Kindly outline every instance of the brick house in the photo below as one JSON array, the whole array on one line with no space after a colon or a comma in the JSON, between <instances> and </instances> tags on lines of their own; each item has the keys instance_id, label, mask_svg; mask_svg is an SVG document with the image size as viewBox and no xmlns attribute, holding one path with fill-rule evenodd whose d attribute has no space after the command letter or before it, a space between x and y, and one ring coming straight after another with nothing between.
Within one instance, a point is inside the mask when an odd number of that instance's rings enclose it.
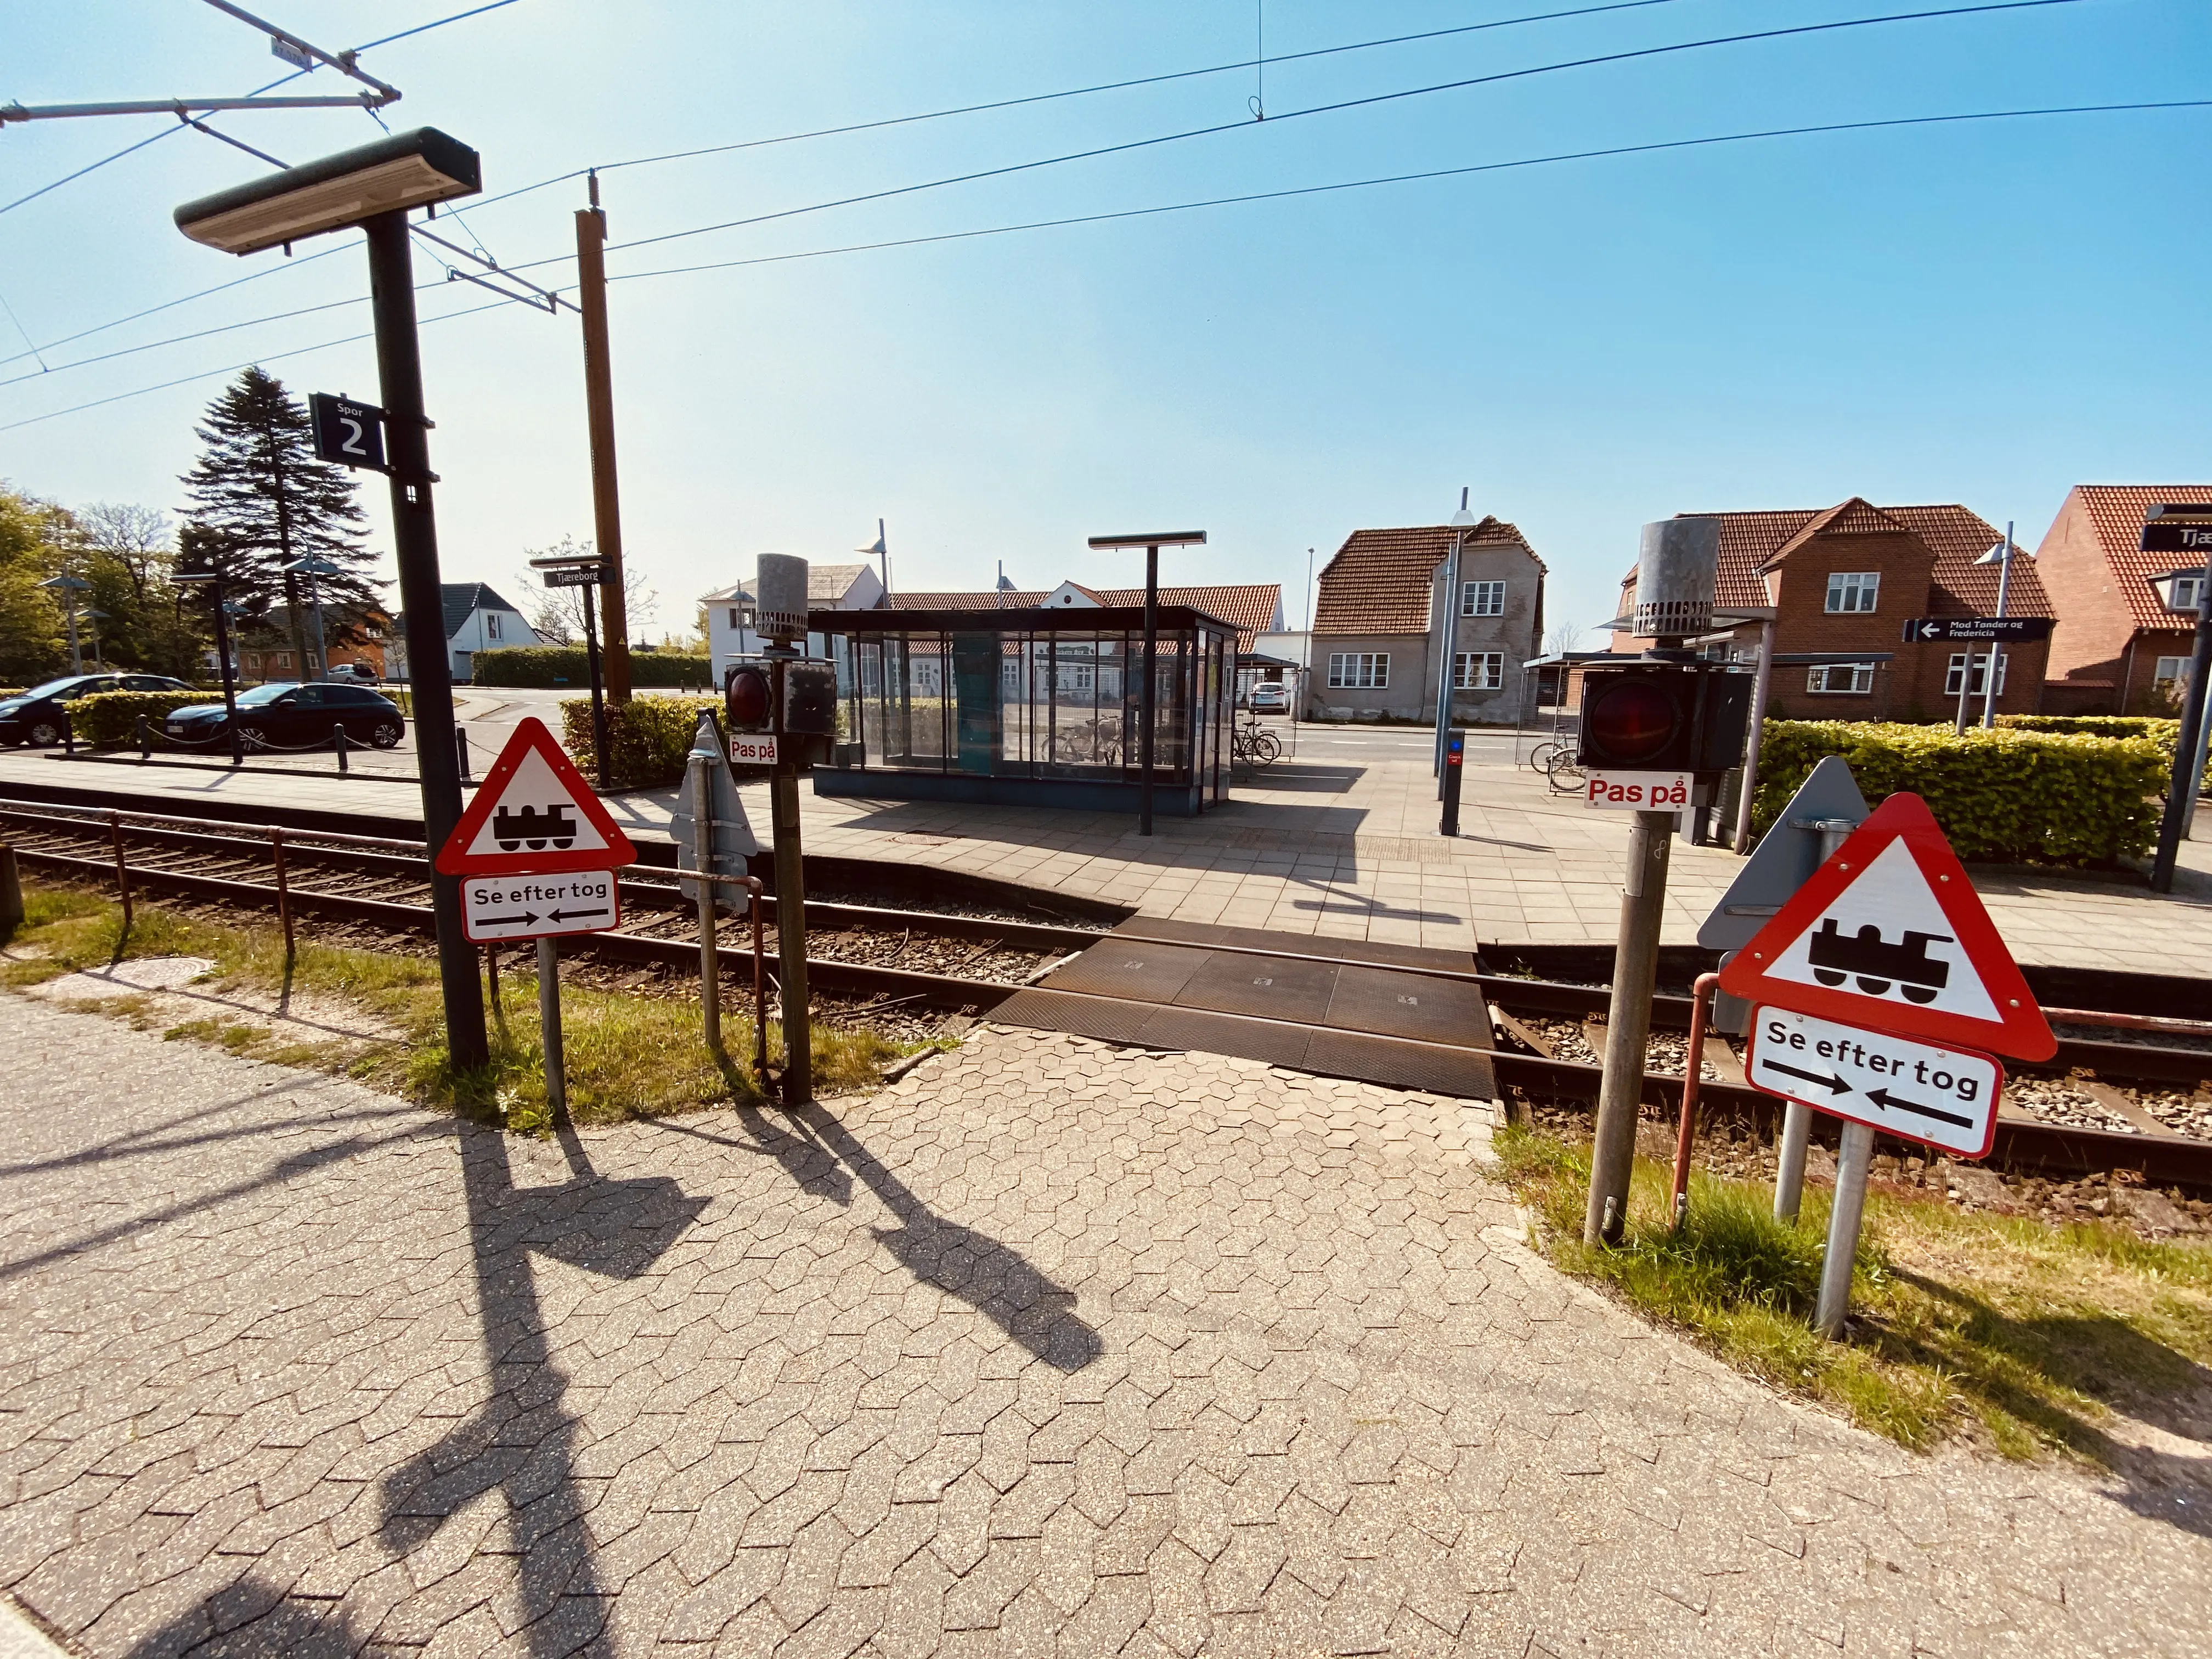
<instances>
[{"instance_id":1,"label":"brick house","mask_svg":"<svg viewBox=\"0 0 2212 1659\"><path fill-rule=\"evenodd\" d=\"M2212 484L2148 486L2077 485L2072 489L2038 550L2037 562L2063 623L2051 651L2051 710L2060 713L2172 713L2174 688L2183 680L2193 647L2197 586L2187 578L2160 592L2152 580L2177 571L2204 569L2205 560L2185 553L2142 552L2138 546L2146 508L2162 503L2212 504Z\"/></svg>"},{"instance_id":2,"label":"brick house","mask_svg":"<svg viewBox=\"0 0 2212 1659\"><path fill-rule=\"evenodd\" d=\"M1442 525L1354 531L1318 575L1306 701L1310 719L1435 719L1449 566L1456 527ZM1540 653L1546 568L1514 526L1488 516L1464 532L1455 636L1454 718L1476 724L1512 724L1523 717L1523 664Z\"/></svg>"},{"instance_id":3,"label":"brick house","mask_svg":"<svg viewBox=\"0 0 2212 1659\"><path fill-rule=\"evenodd\" d=\"M1911 618L1994 615L1998 592L1999 566L1975 562L2002 540L2002 533L1962 505L1942 504L1879 507L1856 497L1827 509L1717 514L1722 530L1717 598L1717 608L1775 608L1775 656L1866 651L1866 660L1793 665L1778 659L1771 678L1769 712L1774 718L1934 721L1953 714L1968 672L1969 648L1944 642L1905 642L1902 624ZM2033 713L2040 708L2049 645L2041 642L2004 647L1996 678L1999 713ZM2015 617L2054 616L2033 557L2015 548L2006 611ZM1757 657L1760 627L1753 622L1739 627L1707 654L1749 663ZM1978 714L1989 657L1985 646L1972 653L1972 691ZM1635 572L1623 581L1620 617L1633 611ZM1616 631L1614 650L1636 653L1649 644Z\"/></svg>"}]
</instances>

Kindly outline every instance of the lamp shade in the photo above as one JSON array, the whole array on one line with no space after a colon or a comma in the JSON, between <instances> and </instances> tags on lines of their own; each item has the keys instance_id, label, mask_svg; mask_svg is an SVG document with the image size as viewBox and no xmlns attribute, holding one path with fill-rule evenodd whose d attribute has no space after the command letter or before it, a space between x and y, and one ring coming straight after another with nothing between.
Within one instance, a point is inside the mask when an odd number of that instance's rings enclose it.
<instances>
[{"instance_id":1,"label":"lamp shade","mask_svg":"<svg viewBox=\"0 0 2212 1659\"><path fill-rule=\"evenodd\" d=\"M186 203L174 210L174 222L188 239L240 255L350 227L379 215L476 193L481 189L480 158L476 151L434 128L416 129L294 167Z\"/></svg>"}]
</instances>

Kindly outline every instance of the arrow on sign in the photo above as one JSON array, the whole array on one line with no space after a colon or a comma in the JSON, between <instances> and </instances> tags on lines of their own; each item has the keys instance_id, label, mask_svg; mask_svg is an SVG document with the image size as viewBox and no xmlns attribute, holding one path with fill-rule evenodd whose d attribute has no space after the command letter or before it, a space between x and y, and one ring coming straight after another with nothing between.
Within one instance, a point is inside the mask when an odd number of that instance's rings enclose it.
<instances>
[{"instance_id":1,"label":"arrow on sign","mask_svg":"<svg viewBox=\"0 0 2212 1659\"><path fill-rule=\"evenodd\" d=\"M1897 1097L1884 1088L1877 1088L1868 1092L1867 1097L1877 1104L1890 1109L1910 1113L1970 1129L1975 1127L1974 1121L1967 1117Z\"/></svg>"},{"instance_id":2,"label":"arrow on sign","mask_svg":"<svg viewBox=\"0 0 2212 1659\"><path fill-rule=\"evenodd\" d=\"M1832 1092L1840 1094L1851 1092L1850 1086L1840 1075L1813 1073L1771 1059L1765 1060L1765 1069L1780 1073L1830 1089Z\"/></svg>"},{"instance_id":3,"label":"arrow on sign","mask_svg":"<svg viewBox=\"0 0 2212 1659\"><path fill-rule=\"evenodd\" d=\"M548 913L548 919L556 922L595 916L604 916L609 913L605 906L598 908L584 910L556 910Z\"/></svg>"},{"instance_id":4,"label":"arrow on sign","mask_svg":"<svg viewBox=\"0 0 2212 1659\"><path fill-rule=\"evenodd\" d=\"M482 927L500 927L514 925L528 925L533 923L538 919L534 913L515 915L477 918L477 925Z\"/></svg>"},{"instance_id":5,"label":"arrow on sign","mask_svg":"<svg viewBox=\"0 0 2212 1659\"><path fill-rule=\"evenodd\" d=\"M1944 630L1940 623L1931 621L1923 623L1919 630L1919 635L1923 640L1934 639L1942 635Z\"/></svg>"}]
</instances>

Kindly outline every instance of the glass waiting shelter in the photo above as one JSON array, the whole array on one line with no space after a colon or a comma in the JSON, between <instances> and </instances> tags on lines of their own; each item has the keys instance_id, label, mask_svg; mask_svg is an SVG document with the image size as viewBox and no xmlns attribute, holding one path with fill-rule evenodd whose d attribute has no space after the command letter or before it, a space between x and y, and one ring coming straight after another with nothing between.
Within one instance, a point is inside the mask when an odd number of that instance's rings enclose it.
<instances>
[{"instance_id":1,"label":"glass waiting shelter","mask_svg":"<svg viewBox=\"0 0 2212 1659\"><path fill-rule=\"evenodd\" d=\"M813 771L817 794L1137 811L1139 802L1144 612L1141 606L1074 610L814 611L809 623L836 665L841 718L831 763ZM1154 768L1155 811L1191 817L1228 798L1237 636L1234 625L1186 606L1156 608Z\"/></svg>"}]
</instances>

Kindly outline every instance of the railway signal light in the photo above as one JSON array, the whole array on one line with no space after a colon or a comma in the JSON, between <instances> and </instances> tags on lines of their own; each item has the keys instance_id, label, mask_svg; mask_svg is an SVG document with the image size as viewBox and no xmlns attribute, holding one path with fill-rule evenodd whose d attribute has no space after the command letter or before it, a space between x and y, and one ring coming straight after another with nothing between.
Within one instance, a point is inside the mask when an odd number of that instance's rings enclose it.
<instances>
[{"instance_id":1,"label":"railway signal light","mask_svg":"<svg viewBox=\"0 0 2212 1659\"><path fill-rule=\"evenodd\" d=\"M1578 762L1587 770L1718 773L1737 763L1747 725L1752 676L1728 672L1717 665L1655 665L1590 672L1585 678L1580 714Z\"/></svg>"},{"instance_id":2,"label":"railway signal light","mask_svg":"<svg viewBox=\"0 0 2212 1659\"><path fill-rule=\"evenodd\" d=\"M745 663L732 665L725 675L725 704L730 729L735 732L765 733L775 730L776 701L772 677L766 663Z\"/></svg>"}]
</instances>

